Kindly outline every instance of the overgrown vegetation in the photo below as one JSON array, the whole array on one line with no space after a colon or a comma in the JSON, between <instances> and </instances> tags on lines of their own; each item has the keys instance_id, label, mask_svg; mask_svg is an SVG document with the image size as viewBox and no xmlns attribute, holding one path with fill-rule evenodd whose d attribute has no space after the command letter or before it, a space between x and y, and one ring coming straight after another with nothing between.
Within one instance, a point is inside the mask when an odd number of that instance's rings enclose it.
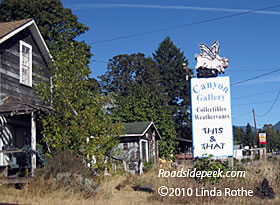
<instances>
[{"instance_id":1,"label":"overgrown vegetation","mask_svg":"<svg viewBox=\"0 0 280 205\"><path fill-rule=\"evenodd\" d=\"M189 64L183 53L175 46L169 36L160 43L152 58L148 57L141 53L127 54L118 55L109 60L107 72L99 77L102 91L107 94L114 93L115 97L114 105L111 110L115 122L153 121L154 121L163 139L159 142L159 155L168 159L170 159L174 156L177 142L175 141L176 137L190 138L191 134L191 127L189 111L190 107L190 99L189 82L185 80L185 75L182 64Z\"/></svg>"},{"instance_id":2,"label":"overgrown vegetation","mask_svg":"<svg viewBox=\"0 0 280 205\"><path fill-rule=\"evenodd\" d=\"M19 203L25 204L35 202L39 204L46 204L52 202L52 204L60 204L62 200L68 204L110 204L124 205L135 204L232 204L254 204L258 205L265 204L271 205L278 204L280 193L280 174L279 176L280 163L279 159L274 158L267 160L258 160L255 165L243 165L246 172L245 178L223 178L214 182L208 180L202 181L198 181L194 178L188 177L181 178L171 177L164 178L158 177L159 167L169 171L181 170L182 166L185 170L189 169L193 170L194 166L190 163L176 167L171 167L167 164L154 167L149 171L142 175L132 175L128 173L116 174L111 176L94 178L88 176L89 172L81 159L78 160L77 156L66 152L53 160L44 170L40 170L40 176L29 185L20 190L0 186L1 196L0 202ZM242 188L246 190L253 190L254 196L201 196L202 190L223 190L227 188L234 190ZM185 197L179 196L160 196L156 191L162 186L177 188L190 188L194 190L193 195ZM262 199L258 197L256 187L259 187L265 176L268 180L275 193L275 199ZM202 162L210 168L212 162ZM236 170L241 170L237 166ZM197 189L197 194L194 193Z\"/></svg>"},{"instance_id":3,"label":"overgrown vegetation","mask_svg":"<svg viewBox=\"0 0 280 205\"><path fill-rule=\"evenodd\" d=\"M217 173L221 171L224 173L230 169L227 161L216 160L211 157L213 157L211 154L210 156L198 159L194 162L194 167L197 171L216 172L218 172ZM222 177L213 177L213 175L210 176L212 177L208 177L208 176L202 179L203 180L208 180L212 183L214 184L215 183L221 181ZM201 178L199 177L195 179L199 182L201 182Z\"/></svg>"},{"instance_id":4,"label":"overgrown vegetation","mask_svg":"<svg viewBox=\"0 0 280 205\"><path fill-rule=\"evenodd\" d=\"M70 151L63 151L49 159L47 165L43 168L36 170L36 176L31 183L27 188L30 193L36 194L38 186L43 182L43 187L41 187L41 193L45 194L49 192L54 192L58 190L62 190L73 193L80 194L84 197L94 196L97 191L99 190L100 178L96 176L92 173L92 170L88 168L86 162L79 156Z\"/></svg>"},{"instance_id":5,"label":"overgrown vegetation","mask_svg":"<svg viewBox=\"0 0 280 205\"><path fill-rule=\"evenodd\" d=\"M259 146L259 142L255 132L249 123L248 123L244 131L243 127L239 127L233 126L234 139L234 143L237 144L243 144L244 146L248 146L252 147ZM273 125L269 124L265 124L262 129L258 129L258 133L266 133L267 139L266 137L267 143L266 145L260 145L262 147L266 146L267 150L270 152L277 149L280 149L280 136L279 131L276 131Z\"/></svg>"},{"instance_id":6,"label":"overgrown vegetation","mask_svg":"<svg viewBox=\"0 0 280 205\"><path fill-rule=\"evenodd\" d=\"M94 156L96 160L94 167L103 170L106 157L110 157L114 148L118 143L118 137L122 130L121 125L113 122L107 108L113 99L110 95L104 97L99 91L99 87L94 79L89 78L91 71L88 65L91 57L90 47L83 42L76 40L76 38L87 31L88 27L78 21L77 15L76 17L69 8L64 8L60 0L49 0L37 1L24 0L20 1L14 0L3 0L0 5L0 22L12 21L30 18L34 19L47 43L53 58L53 62L49 62L51 82L45 83L41 81L36 87L44 105L52 106L53 112L41 116L43 128L44 141L48 147L48 155L54 155L65 150L69 150L81 156L86 160L90 162ZM46 53L42 55L50 55Z\"/></svg>"}]
</instances>

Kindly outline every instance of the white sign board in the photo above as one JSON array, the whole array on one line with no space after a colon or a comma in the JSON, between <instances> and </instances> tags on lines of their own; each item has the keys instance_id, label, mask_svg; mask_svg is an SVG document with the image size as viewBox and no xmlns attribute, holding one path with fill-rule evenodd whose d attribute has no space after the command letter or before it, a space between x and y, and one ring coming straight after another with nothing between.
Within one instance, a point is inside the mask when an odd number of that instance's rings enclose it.
<instances>
[{"instance_id":1,"label":"white sign board","mask_svg":"<svg viewBox=\"0 0 280 205\"><path fill-rule=\"evenodd\" d=\"M233 134L232 129L231 108L230 85L229 77L217 77L215 78L191 78L191 85L192 118L193 152L194 157L202 157L206 155L213 155L217 157L233 156Z\"/></svg>"}]
</instances>

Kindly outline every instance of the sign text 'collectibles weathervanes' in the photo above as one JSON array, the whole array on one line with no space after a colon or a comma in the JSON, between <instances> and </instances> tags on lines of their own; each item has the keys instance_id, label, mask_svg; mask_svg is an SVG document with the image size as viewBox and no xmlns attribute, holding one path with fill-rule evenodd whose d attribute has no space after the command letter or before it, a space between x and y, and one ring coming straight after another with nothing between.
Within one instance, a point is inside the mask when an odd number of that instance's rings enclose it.
<instances>
[{"instance_id":1,"label":"sign text 'collectibles weathervanes'","mask_svg":"<svg viewBox=\"0 0 280 205\"><path fill-rule=\"evenodd\" d=\"M218 77L214 78L191 78L192 112L193 136L193 149L194 157L202 157L211 154L217 157L220 156L233 156L233 136L232 131L231 110L230 87L229 77Z\"/></svg>"}]
</instances>

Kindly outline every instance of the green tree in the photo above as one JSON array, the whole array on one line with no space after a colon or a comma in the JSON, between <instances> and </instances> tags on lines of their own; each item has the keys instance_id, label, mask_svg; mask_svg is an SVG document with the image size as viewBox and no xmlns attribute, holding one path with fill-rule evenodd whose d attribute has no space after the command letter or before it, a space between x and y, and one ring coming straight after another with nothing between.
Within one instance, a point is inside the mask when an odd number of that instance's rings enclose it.
<instances>
[{"instance_id":1,"label":"green tree","mask_svg":"<svg viewBox=\"0 0 280 205\"><path fill-rule=\"evenodd\" d=\"M5 22L25 19L29 18L33 18L38 26L41 33L43 37L52 51L59 50L67 45L71 42L75 42L76 46L82 44L87 47L85 43L76 41L75 38L87 31L89 29L85 25L79 22L77 16L72 13L71 9L64 8L60 0L2 0L0 7L0 22ZM89 50L88 51L88 55L90 55Z\"/></svg>"},{"instance_id":2,"label":"green tree","mask_svg":"<svg viewBox=\"0 0 280 205\"><path fill-rule=\"evenodd\" d=\"M260 131L266 133L266 137L267 143L266 145L267 149L271 150L274 149L278 148L279 150L280 146L280 137L278 133L276 131L273 125L271 124L265 124L262 130Z\"/></svg>"},{"instance_id":3,"label":"green tree","mask_svg":"<svg viewBox=\"0 0 280 205\"><path fill-rule=\"evenodd\" d=\"M4 22L32 18L34 19L54 58L54 62L49 62L51 66L52 88L52 93L49 84L42 83L37 86L38 90L43 102L47 105L52 105L54 111L42 117L43 130L44 138L52 154L65 150L71 150L89 160L94 155L97 160L96 166L102 168L105 156L110 156L114 146L118 143L117 139L121 131L121 125L113 123L110 116L107 111L106 107L111 101L111 96L105 97L99 94L99 86L95 79L90 79L89 76L91 72L88 66L91 55L89 46L82 42L77 41L76 38L88 30L88 27L78 21L77 15L72 14L71 9L64 8L60 0L2 0L0 7L0 22Z\"/></svg>"},{"instance_id":4,"label":"green tree","mask_svg":"<svg viewBox=\"0 0 280 205\"><path fill-rule=\"evenodd\" d=\"M245 135L245 132L243 128L241 127L233 126L234 142L234 144L237 144L244 143L244 140L243 139Z\"/></svg>"},{"instance_id":5,"label":"green tree","mask_svg":"<svg viewBox=\"0 0 280 205\"><path fill-rule=\"evenodd\" d=\"M83 58L76 60L82 51L77 52L77 48L74 46L63 50L57 57L52 70L53 81L52 92L50 92L47 84L40 84L39 91L45 104L51 103L55 110L42 118L44 139L52 154L66 150L71 150L89 160L94 155L97 160L97 168L104 168L104 160L106 156L110 156L113 149L118 143L118 137L122 130L121 125L113 122L106 108L111 101L111 96L106 97L96 93L92 92L89 86L89 80L87 76L90 74L87 65L87 60Z\"/></svg>"},{"instance_id":6,"label":"green tree","mask_svg":"<svg viewBox=\"0 0 280 205\"><path fill-rule=\"evenodd\" d=\"M161 83L162 79L158 68L152 58L146 57L141 52L136 54L126 55L119 55L110 60L108 66L108 70L104 75L100 76L102 90L106 93L114 93L116 97L114 108L112 110L115 122L154 121L157 127L158 127L163 139L160 143L160 156L170 157L173 152L174 154L176 142L175 143L176 134L174 127L174 123L172 120L172 113L166 109L166 105L164 105L164 97Z\"/></svg>"},{"instance_id":7,"label":"green tree","mask_svg":"<svg viewBox=\"0 0 280 205\"><path fill-rule=\"evenodd\" d=\"M145 86L149 88L149 91L156 95L160 95L161 91L160 83L161 79L158 68L151 58L146 58L144 54L140 53L136 53L138 54L133 54L129 55L125 54L116 56L109 60L109 63L107 68L107 72L99 77L101 81L100 83L102 91L106 93L114 93L118 96L125 96L129 94L132 87L135 86Z\"/></svg>"},{"instance_id":8,"label":"green tree","mask_svg":"<svg viewBox=\"0 0 280 205\"><path fill-rule=\"evenodd\" d=\"M153 95L147 87L143 86L133 86L129 94L125 96L121 96L115 104L115 106L112 110L112 116L115 121L124 123L128 122L143 121L153 121L157 127L161 135L162 139L159 143L159 155L170 159L172 153L175 157L176 137L176 132L174 127L174 123L171 119L171 113L161 105L161 100L158 95Z\"/></svg>"},{"instance_id":9,"label":"green tree","mask_svg":"<svg viewBox=\"0 0 280 205\"><path fill-rule=\"evenodd\" d=\"M166 105L168 110L172 113L174 122L176 126L177 135L184 138L188 138L192 135L190 133L191 128L190 111L190 86L189 81L186 81L186 74L183 68L183 63L188 64L188 62L184 55L184 53L180 51L180 49L175 46L169 36L162 41L157 49L153 55L153 57L160 71L160 75L162 76L161 86L163 87L163 91L161 96L165 96L165 100L164 104Z\"/></svg>"},{"instance_id":10,"label":"green tree","mask_svg":"<svg viewBox=\"0 0 280 205\"><path fill-rule=\"evenodd\" d=\"M244 145L248 145L252 147L256 145L257 145L257 141L255 132L252 131L252 128L250 124L248 123L246 127L245 134L243 138L242 142Z\"/></svg>"}]
</instances>

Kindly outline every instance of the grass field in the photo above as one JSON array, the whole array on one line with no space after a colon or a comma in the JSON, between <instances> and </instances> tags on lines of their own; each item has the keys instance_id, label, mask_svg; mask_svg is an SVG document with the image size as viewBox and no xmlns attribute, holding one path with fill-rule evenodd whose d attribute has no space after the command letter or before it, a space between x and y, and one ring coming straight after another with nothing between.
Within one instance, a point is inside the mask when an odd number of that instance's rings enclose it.
<instances>
[{"instance_id":1,"label":"grass field","mask_svg":"<svg viewBox=\"0 0 280 205\"><path fill-rule=\"evenodd\" d=\"M99 182L100 185L91 193L84 193L84 190L75 189L72 187L53 184L53 180L46 180L42 178L37 179L30 184L25 186L21 189L15 189L14 187L0 186L0 203L27 204L63 204L72 205L76 204L80 205L89 204L101 205L105 204L112 205L132 205L145 204L149 205L168 204L235 204L277 205L280 204L280 161L275 159L270 161L257 161L253 164L244 166L246 173L246 178L224 178L220 181L214 184L207 181L198 181L192 178L187 177L183 178L170 178L172 177L162 178L158 178L159 166L155 167L150 171L142 175L131 175L127 173L122 173L116 174L102 178ZM189 188L201 190L207 190L218 189L222 190L226 188L235 189L241 189L242 187L246 190L253 190L255 196L194 196L196 195L183 197L169 196L161 196L157 193L157 189L162 186L184 188ZM265 176L268 180L275 193L275 199L262 199L256 195L257 192L256 187L260 185ZM175 171L176 169L169 166L164 166L165 170ZM183 165L184 168L192 168L192 164ZM176 168L180 171L180 166ZM152 189L154 193L149 193Z\"/></svg>"}]
</instances>

